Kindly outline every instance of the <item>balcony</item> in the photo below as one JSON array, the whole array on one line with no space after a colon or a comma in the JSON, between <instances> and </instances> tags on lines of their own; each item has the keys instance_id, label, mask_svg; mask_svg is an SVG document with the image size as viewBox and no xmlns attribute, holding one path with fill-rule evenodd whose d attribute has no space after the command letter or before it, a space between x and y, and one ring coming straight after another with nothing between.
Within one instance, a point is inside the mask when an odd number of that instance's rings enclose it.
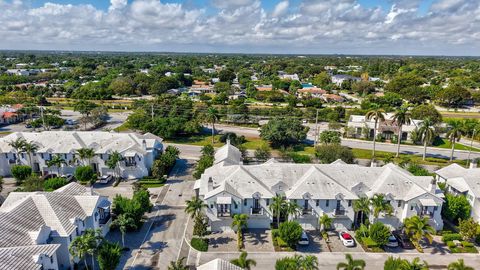
<instances>
[{"instance_id":1,"label":"balcony","mask_svg":"<svg viewBox=\"0 0 480 270\"><path fill-rule=\"evenodd\" d=\"M263 215L263 208L259 207L257 208L251 208L250 214L253 215Z\"/></svg>"},{"instance_id":2,"label":"balcony","mask_svg":"<svg viewBox=\"0 0 480 270\"><path fill-rule=\"evenodd\" d=\"M346 212L346 210L345 209L337 208L334 210L334 216L345 216Z\"/></svg>"},{"instance_id":3,"label":"balcony","mask_svg":"<svg viewBox=\"0 0 480 270\"><path fill-rule=\"evenodd\" d=\"M231 215L232 214L228 211L219 212L221 211L217 212L217 217L230 217Z\"/></svg>"},{"instance_id":4,"label":"balcony","mask_svg":"<svg viewBox=\"0 0 480 270\"><path fill-rule=\"evenodd\" d=\"M125 162L125 166L128 167L136 167L137 166L137 162L136 161L133 161L129 162Z\"/></svg>"},{"instance_id":5,"label":"balcony","mask_svg":"<svg viewBox=\"0 0 480 270\"><path fill-rule=\"evenodd\" d=\"M303 208L302 211L302 215L312 215L313 213L313 209L311 208Z\"/></svg>"},{"instance_id":6,"label":"balcony","mask_svg":"<svg viewBox=\"0 0 480 270\"><path fill-rule=\"evenodd\" d=\"M102 225L104 225L108 223L111 217L110 213L105 213L99 220L99 224Z\"/></svg>"},{"instance_id":7,"label":"balcony","mask_svg":"<svg viewBox=\"0 0 480 270\"><path fill-rule=\"evenodd\" d=\"M434 211L422 210L424 211L420 211L419 210L418 215L422 217L433 218L434 216Z\"/></svg>"}]
</instances>

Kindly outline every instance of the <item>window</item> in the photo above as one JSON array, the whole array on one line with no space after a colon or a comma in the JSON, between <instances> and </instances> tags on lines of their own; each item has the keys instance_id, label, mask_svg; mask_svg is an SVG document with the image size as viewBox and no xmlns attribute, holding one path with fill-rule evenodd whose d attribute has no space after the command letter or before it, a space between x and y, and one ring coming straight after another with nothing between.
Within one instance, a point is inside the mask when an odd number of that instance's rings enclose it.
<instances>
[{"instance_id":1,"label":"window","mask_svg":"<svg viewBox=\"0 0 480 270\"><path fill-rule=\"evenodd\" d=\"M402 201L400 200L398 200L397 205L397 207L401 207L402 205Z\"/></svg>"},{"instance_id":2,"label":"window","mask_svg":"<svg viewBox=\"0 0 480 270\"><path fill-rule=\"evenodd\" d=\"M247 199L244 199L244 206L248 205L247 204Z\"/></svg>"},{"instance_id":3,"label":"window","mask_svg":"<svg viewBox=\"0 0 480 270\"><path fill-rule=\"evenodd\" d=\"M297 201L295 198L293 201L296 205Z\"/></svg>"},{"instance_id":4,"label":"window","mask_svg":"<svg viewBox=\"0 0 480 270\"><path fill-rule=\"evenodd\" d=\"M317 199L316 202L316 206L318 207L320 203L320 200Z\"/></svg>"},{"instance_id":5,"label":"window","mask_svg":"<svg viewBox=\"0 0 480 270\"><path fill-rule=\"evenodd\" d=\"M329 200L326 200L326 207L329 207Z\"/></svg>"},{"instance_id":6,"label":"window","mask_svg":"<svg viewBox=\"0 0 480 270\"><path fill-rule=\"evenodd\" d=\"M50 261L52 265L54 262L54 257L53 256L54 255L50 256Z\"/></svg>"},{"instance_id":7,"label":"window","mask_svg":"<svg viewBox=\"0 0 480 270\"><path fill-rule=\"evenodd\" d=\"M210 207L212 210L214 208L214 204L211 204Z\"/></svg>"},{"instance_id":8,"label":"window","mask_svg":"<svg viewBox=\"0 0 480 270\"><path fill-rule=\"evenodd\" d=\"M414 210L414 206L412 205L411 204L410 210L413 211Z\"/></svg>"},{"instance_id":9,"label":"window","mask_svg":"<svg viewBox=\"0 0 480 270\"><path fill-rule=\"evenodd\" d=\"M270 201L269 200L267 197L266 202L267 207L268 206Z\"/></svg>"},{"instance_id":10,"label":"window","mask_svg":"<svg viewBox=\"0 0 480 270\"><path fill-rule=\"evenodd\" d=\"M438 210L438 206L434 206L434 211L437 211Z\"/></svg>"},{"instance_id":11,"label":"window","mask_svg":"<svg viewBox=\"0 0 480 270\"><path fill-rule=\"evenodd\" d=\"M352 200L348 200L348 207L351 207L352 205Z\"/></svg>"}]
</instances>

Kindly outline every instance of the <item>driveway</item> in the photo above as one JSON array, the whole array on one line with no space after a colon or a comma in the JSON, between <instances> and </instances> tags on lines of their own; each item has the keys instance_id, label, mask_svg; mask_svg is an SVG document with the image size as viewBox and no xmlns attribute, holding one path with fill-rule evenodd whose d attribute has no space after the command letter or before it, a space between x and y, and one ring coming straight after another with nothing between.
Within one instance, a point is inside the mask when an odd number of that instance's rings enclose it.
<instances>
[{"instance_id":1,"label":"driveway","mask_svg":"<svg viewBox=\"0 0 480 270\"><path fill-rule=\"evenodd\" d=\"M319 231L317 230L308 230L306 232L309 238L310 242L308 246L297 246L297 251L305 253L314 253L325 252L329 252L329 250L327 244L323 238L321 236Z\"/></svg>"},{"instance_id":2,"label":"driveway","mask_svg":"<svg viewBox=\"0 0 480 270\"><path fill-rule=\"evenodd\" d=\"M332 252L346 252L344 253L353 252L364 252L363 248L361 246L355 238L356 245L353 247L345 247L340 239L338 232L334 231L330 231L328 232L330 244L329 242L329 244ZM350 235L354 238L354 233L353 231L349 231Z\"/></svg>"},{"instance_id":3,"label":"driveway","mask_svg":"<svg viewBox=\"0 0 480 270\"><path fill-rule=\"evenodd\" d=\"M98 183L98 182L93 185L93 190L101 195L106 196L108 196L110 200L114 200L112 199L118 194L125 197L132 198L133 194L133 190L132 185L136 180L125 180L127 181L122 181L115 187L113 186L114 182L115 181L111 181L107 184L102 184ZM155 194L151 192L152 196L153 195Z\"/></svg>"},{"instance_id":4,"label":"driveway","mask_svg":"<svg viewBox=\"0 0 480 270\"><path fill-rule=\"evenodd\" d=\"M247 229L244 233L244 240L245 250L248 252L273 252L274 249L271 237L271 230L259 229ZM209 239L209 248L208 252L233 252L237 251L237 236L235 232L216 232L218 233L213 233L206 237Z\"/></svg>"}]
</instances>

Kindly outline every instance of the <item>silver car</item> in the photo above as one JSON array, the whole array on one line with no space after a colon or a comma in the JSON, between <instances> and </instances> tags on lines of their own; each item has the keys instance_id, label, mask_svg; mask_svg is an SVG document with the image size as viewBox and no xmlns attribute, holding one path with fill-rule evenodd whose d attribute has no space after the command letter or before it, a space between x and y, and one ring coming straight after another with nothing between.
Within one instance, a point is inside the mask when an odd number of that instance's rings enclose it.
<instances>
[{"instance_id":1,"label":"silver car","mask_svg":"<svg viewBox=\"0 0 480 270\"><path fill-rule=\"evenodd\" d=\"M306 246L309 245L309 240L308 236L305 231L302 231L302 234L300 240L298 241L298 245Z\"/></svg>"}]
</instances>

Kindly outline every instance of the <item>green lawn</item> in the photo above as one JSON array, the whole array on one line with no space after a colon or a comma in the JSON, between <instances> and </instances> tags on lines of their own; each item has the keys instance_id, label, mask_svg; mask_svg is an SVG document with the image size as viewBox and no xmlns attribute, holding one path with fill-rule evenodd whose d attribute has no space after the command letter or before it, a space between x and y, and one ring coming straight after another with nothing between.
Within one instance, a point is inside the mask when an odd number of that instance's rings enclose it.
<instances>
[{"instance_id":1,"label":"green lawn","mask_svg":"<svg viewBox=\"0 0 480 270\"><path fill-rule=\"evenodd\" d=\"M435 141L439 144L436 144L432 147L436 147L446 149L451 149L452 146L450 140L445 139L442 139ZM474 147L470 147L459 143L456 143L455 146L455 150L463 150L467 151L471 150L473 151L480 152L480 149Z\"/></svg>"},{"instance_id":2,"label":"green lawn","mask_svg":"<svg viewBox=\"0 0 480 270\"><path fill-rule=\"evenodd\" d=\"M431 165L445 166L451 164L451 162L445 159L438 158L428 157L423 161L421 156L414 155L400 154L400 158L405 157L409 157L411 160L420 164ZM372 159L372 150L360 149L352 149L352 150L356 159ZM380 160L382 161L390 157L394 157L395 153L386 152L382 151L376 151L376 160ZM455 160L453 163L457 163L462 165L466 165L466 160Z\"/></svg>"},{"instance_id":3,"label":"green lawn","mask_svg":"<svg viewBox=\"0 0 480 270\"><path fill-rule=\"evenodd\" d=\"M129 128L127 123L126 122L116 128L112 129L116 132L125 132L130 131L130 128Z\"/></svg>"},{"instance_id":4,"label":"green lawn","mask_svg":"<svg viewBox=\"0 0 480 270\"><path fill-rule=\"evenodd\" d=\"M203 146L210 144L211 146L212 142L212 138L211 135L205 134L200 134L198 135L194 135L187 137L179 137L172 139L168 139L164 140L168 143L185 144ZM215 135L215 142L213 146L217 147L221 147L225 144L219 141L221 135Z\"/></svg>"}]
</instances>

